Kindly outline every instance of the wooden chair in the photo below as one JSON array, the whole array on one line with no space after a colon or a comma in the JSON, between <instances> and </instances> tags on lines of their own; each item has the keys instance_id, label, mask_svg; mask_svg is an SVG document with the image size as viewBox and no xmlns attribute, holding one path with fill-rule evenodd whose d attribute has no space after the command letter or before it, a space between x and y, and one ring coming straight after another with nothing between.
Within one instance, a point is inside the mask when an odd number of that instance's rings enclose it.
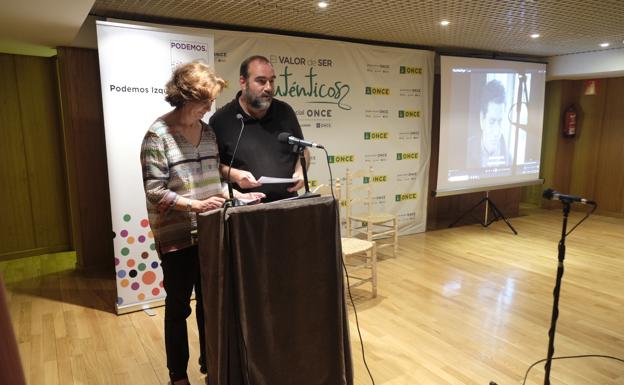
<instances>
[{"instance_id":1,"label":"wooden chair","mask_svg":"<svg viewBox=\"0 0 624 385\"><path fill-rule=\"evenodd\" d=\"M371 284L373 298L377 297L377 255L375 242L362 239L347 237L341 237L341 244L343 259L347 270L350 287L355 287L370 282ZM320 185L313 191L322 195L331 195L331 186L327 185ZM340 203L340 179L337 178L335 182L334 195Z\"/></svg>"},{"instance_id":2,"label":"wooden chair","mask_svg":"<svg viewBox=\"0 0 624 385\"><path fill-rule=\"evenodd\" d=\"M354 237L363 234L368 241L377 241L377 248L380 249L388 247L392 247L392 257L396 257L396 253L398 249L398 223L396 215L390 213L376 212L372 209L373 203L373 167L368 167L370 168L355 172L347 169L346 174L345 185L346 195L345 200L347 237Z\"/></svg>"}]
</instances>

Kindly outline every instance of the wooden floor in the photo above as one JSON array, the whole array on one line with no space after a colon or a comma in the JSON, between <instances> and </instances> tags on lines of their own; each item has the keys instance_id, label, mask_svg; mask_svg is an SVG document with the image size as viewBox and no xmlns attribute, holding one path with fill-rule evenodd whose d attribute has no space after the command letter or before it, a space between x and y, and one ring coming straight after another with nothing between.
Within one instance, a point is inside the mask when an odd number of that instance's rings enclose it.
<instances>
[{"instance_id":1,"label":"wooden floor","mask_svg":"<svg viewBox=\"0 0 624 385\"><path fill-rule=\"evenodd\" d=\"M366 284L353 290L367 361L377 385L456 384L521 384L526 371L532 363L546 356L557 261L557 246L561 231L561 211L529 210L527 215L511 219L519 234L514 236L502 221L487 228L474 225L401 237L398 258L381 260L379 264L379 296L371 300ZM158 308L153 318L142 312L118 316L114 314L115 288L114 277L101 275L83 276L71 270L74 262L71 252L0 263L0 271L7 285L10 310L29 384L115 384L150 385L167 383L162 331L163 308ZM624 219L592 216L568 238L554 356L594 354L609 355L624 359ZM554 360L550 378L553 385L624 384L624 363L604 358ZM372 384L363 364L352 308L350 313L353 359L356 385ZM527 384L544 384L544 365L539 363L529 374ZM202 384L202 379L195 365L189 365L191 383ZM191 364L197 361L197 344L191 344ZM197 338L194 323L189 321L192 341ZM574 212L570 218L570 226L582 216Z\"/></svg>"}]
</instances>

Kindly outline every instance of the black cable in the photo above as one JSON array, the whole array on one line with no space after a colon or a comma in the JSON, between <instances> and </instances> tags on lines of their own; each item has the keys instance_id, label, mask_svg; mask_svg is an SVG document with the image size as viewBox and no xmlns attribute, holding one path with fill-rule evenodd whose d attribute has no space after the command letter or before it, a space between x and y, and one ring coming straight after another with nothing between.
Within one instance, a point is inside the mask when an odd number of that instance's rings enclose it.
<instances>
[{"instance_id":1,"label":"black cable","mask_svg":"<svg viewBox=\"0 0 624 385\"><path fill-rule=\"evenodd\" d=\"M330 188L332 196L332 197L335 201L336 199L334 192L334 187L333 182L334 184L332 172L330 164L328 160L329 158L328 152L324 147L323 149L325 153L327 162L326 162L328 167L330 179Z\"/></svg>"},{"instance_id":2,"label":"black cable","mask_svg":"<svg viewBox=\"0 0 624 385\"><path fill-rule=\"evenodd\" d=\"M365 352L357 314L356 306L355 305L350 288L349 277L345 262L344 257L342 253L340 253L342 266L346 277L347 290L351 304L353 308L356 324L356 328L358 333L362 355L363 362L373 385L375 385L375 382L365 357ZM335 203L336 199L334 193L333 183L333 179L331 167L329 161L326 162L329 170L330 178L330 184L332 196ZM339 228L340 228L340 202L337 202L335 206L337 215ZM323 149L325 152L327 161L329 159L328 151L324 147Z\"/></svg>"},{"instance_id":3,"label":"black cable","mask_svg":"<svg viewBox=\"0 0 624 385\"><path fill-rule=\"evenodd\" d=\"M247 385L251 384L250 383L249 376L249 363L247 353L246 343L245 338L243 333L243 329L242 320L240 319L240 315L239 308L241 304L239 302L238 306L234 306L234 313L235 317L238 322L239 329L240 339L242 343L243 350L243 354L245 369L244 373ZM233 271L234 269L235 259L232 254L232 248L230 235L229 228L227 225L226 216L227 210L232 206L226 205L223 209L223 225L225 242L226 248L226 253L231 257L230 264ZM237 291L235 282L232 281L233 296L238 300Z\"/></svg>"},{"instance_id":4,"label":"black cable","mask_svg":"<svg viewBox=\"0 0 624 385\"><path fill-rule=\"evenodd\" d=\"M587 212L585 216L575 225L566 233L566 237L574 230L583 222L593 213L595 212L597 208L597 204L592 202L593 203L587 203L590 204L594 207L593 208L590 212Z\"/></svg>"},{"instance_id":5,"label":"black cable","mask_svg":"<svg viewBox=\"0 0 624 385\"><path fill-rule=\"evenodd\" d=\"M624 359L619 358L614 356L604 355L589 354L587 355L582 355L566 356L554 357L550 358L553 360L558 359L564 359L585 358L606 358L615 360L624 363ZM531 365L530 365L525 374L524 379L522 384L525 385L530 371L534 366L547 360L547 358L536 361Z\"/></svg>"},{"instance_id":6,"label":"black cable","mask_svg":"<svg viewBox=\"0 0 624 385\"><path fill-rule=\"evenodd\" d=\"M356 308L351 292L350 288L348 272L341 252L341 259L346 278L347 288L348 294L353 308L356 324L356 326L359 338L361 349L363 362L373 385L375 385L375 382L367 363L365 356L363 341L361 334Z\"/></svg>"}]
</instances>

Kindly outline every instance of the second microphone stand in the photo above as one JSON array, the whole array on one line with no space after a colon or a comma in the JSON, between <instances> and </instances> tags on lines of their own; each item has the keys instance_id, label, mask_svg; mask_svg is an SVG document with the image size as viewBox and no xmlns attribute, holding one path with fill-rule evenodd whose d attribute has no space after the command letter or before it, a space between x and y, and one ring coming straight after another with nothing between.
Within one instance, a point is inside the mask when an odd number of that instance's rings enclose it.
<instances>
[{"instance_id":1,"label":"second microphone stand","mask_svg":"<svg viewBox=\"0 0 624 385\"><path fill-rule=\"evenodd\" d=\"M567 223L570 210L571 202L565 200L561 200L563 207L563 218L561 238L558 245L558 263L555 287L553 293L553 298L554 296L550 328L548 334L549 338L548 345L547 357L545 365L545 370L544 385L550 385L550 374L552 359L554 352L554 340L556 327L558 316L558 305L560 293L562 277L564 272L565 246L565 242L567 234Z\"/></svg>"}]
</instances>

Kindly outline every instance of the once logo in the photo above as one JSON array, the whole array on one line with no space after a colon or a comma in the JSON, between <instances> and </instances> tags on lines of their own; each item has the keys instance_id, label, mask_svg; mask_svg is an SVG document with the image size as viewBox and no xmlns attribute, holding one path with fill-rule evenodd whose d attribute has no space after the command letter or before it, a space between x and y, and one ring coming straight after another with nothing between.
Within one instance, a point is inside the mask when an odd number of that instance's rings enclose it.
<instances>
[{"instance_id":1,"label":"once logo","mask_svg":"<svg viewBox=\"0 0 624 385\"><path fill-rule=\"evenodd\" d=\"M402 194L396 194L395 197L395 201L398 202L408 200L412 200L417 199L417 193L404 193Z\"/></svg>"},{"instance_id":2,"label":"once logo","mask_svg":"<svg viewBox=\"0 0 624 385\"><path fill-rule=\"evenodd\" d=\"M396 160L415 160L419 159L419 153L417 152L414 152L410 153L397 153L396 156Z\"/></svg>"},{"instance_id":3,"label":"once logo","mask_svg":"<svg viewBox=\"0 0 624 385\"><path fill-rule=\"evenodd\" d=\"M368 87L368 85L365 89L365 94L368 95L378 95L389 96L390 94L390 90L389 88L375 87Z\"/></svg>"},{"instance_id":4,"label":"once logo","mask_svg":"<svg viewBox=\"0 0 624 385\"><path fill-rule=\"evenodd\" d=\"M408 110L399 110L398 113L398 117L401 118L416 118L420 117L420 111Z\"/></svg>"},{"instance_id":5,"label":"once logo","mask_svg":"<svg viewBox=\"0 0 624 385\"><path fill-rule=\"evenodd\" d=\"M354 162L355 158L354 155L329 155L328 158L329 163L343 163Z\"/></svg>"},{"instance_id":6,"label":"once logo","mask_svg":"<svg viewBox=\"0 0 624 385\"><path fill-rule=\"evenodd\" d=\"M422 68L416 67L400 66L400 74L418 74L418 75L422 74Z\"/></svg>"},{"instance_id":7,"label":"once logo","mask_svg":"<svg viewBox=\"0 0 624 385\"><path fill-rule=\"evenodd\" d=\"M389 133L387 132L364 132L364 139L367 140L385 140L389 139Z\"/></svg>"}]
</instances>

